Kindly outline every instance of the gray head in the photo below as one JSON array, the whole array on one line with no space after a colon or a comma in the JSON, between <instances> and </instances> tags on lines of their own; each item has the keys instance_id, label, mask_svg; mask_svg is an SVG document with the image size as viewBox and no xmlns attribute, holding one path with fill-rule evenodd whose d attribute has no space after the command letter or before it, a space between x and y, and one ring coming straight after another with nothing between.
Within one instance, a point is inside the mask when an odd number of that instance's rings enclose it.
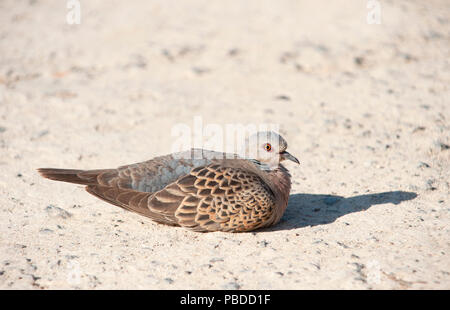
<instances>
[{"instance_id":1,"label":"gray head","mask_svg":"<svg viewBox=\"0 0 450 310\"><path fill-rule=\"evenodd\" d=\"M277 167L281 161L288 159L295 162L299 165L299 160L286 151L288 145L284 138L278 134L272 131L261 131L263 132L258 132L250 136L246 141L246 154L247 158L256 160L270 167Z\"/></svg>"}]
</instances>

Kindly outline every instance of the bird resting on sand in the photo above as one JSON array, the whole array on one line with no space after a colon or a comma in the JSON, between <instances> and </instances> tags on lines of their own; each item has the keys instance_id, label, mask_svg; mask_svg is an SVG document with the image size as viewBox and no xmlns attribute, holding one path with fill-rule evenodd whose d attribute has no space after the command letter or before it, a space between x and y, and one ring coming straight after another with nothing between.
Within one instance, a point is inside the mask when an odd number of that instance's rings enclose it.
<instances>
[{"instance_id":1,"label":"bird resting on sand","mask_svg":"<svg viewBox=\"0 0 450 310\"><path fill-rule=\"evenodd\" d=\"M87 192L103 200L112 204L147 217L159 223L181 227L200 232L222 231L227 232L244 232L274 225L280 220L287 206L291 186L290 173L280 162L287 159L299 163L297 159L286 151L287 143L281 136L271 130L257 133L246 139L244 148L249 157L200 149L196 149L160 156L144 162L122 166L116 169L82 170L47 168L38 168L39 173L44 177L53 180L85 185Z\"/></svg>"}]
</instances>

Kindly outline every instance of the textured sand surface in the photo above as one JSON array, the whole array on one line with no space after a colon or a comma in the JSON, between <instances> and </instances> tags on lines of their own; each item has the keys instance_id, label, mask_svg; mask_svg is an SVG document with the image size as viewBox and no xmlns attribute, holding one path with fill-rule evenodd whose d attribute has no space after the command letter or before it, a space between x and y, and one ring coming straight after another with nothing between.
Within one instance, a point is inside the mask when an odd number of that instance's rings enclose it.
<instances>
[{"instance_id":1,"label":"textured sand surface","mask_svg":"<svg viewBox=\"0 0 450 310\"><path fill-rule=\"evenodd\" d=\"M415 1L381 1L381 25L367 25L367 0L317 1L81 1L81 25L66 24L66 1L4 1L0 4L0 288L12 289L109 288L140 289L303 289L307 288L376 289L450 288L450 7L447 0ZM202 116L204 123L278 123L291 151L303 164L286 164L294 178L289 206L280 224L260 232L236 234L218 233L201 234L158 224L103 202L86 193L82 186L54 182L38 177L36 167L58 167L84 169L111 168L171 152L171 128L179 122L192 126L194 116Z\"/></svg>"}]
</instances>

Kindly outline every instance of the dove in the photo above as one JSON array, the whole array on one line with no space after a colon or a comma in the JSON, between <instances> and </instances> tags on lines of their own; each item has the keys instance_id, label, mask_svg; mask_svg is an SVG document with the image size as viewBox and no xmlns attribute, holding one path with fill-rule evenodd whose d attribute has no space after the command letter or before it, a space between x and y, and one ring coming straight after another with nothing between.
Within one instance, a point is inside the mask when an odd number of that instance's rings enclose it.
<instances>
[{"instance_id":1,"label":"dove","mask_svg":"<svg viewBox=\"0 0 450 310\"><path fill-rule=\"evenodd\" d=\"M284 138L272 131L262 131L254 134L245 140L244 156L196 148L157 157L144 162L121 166L115 169L82 170L49 168L39 168L38 172L47 179L84 185L87 192L109 203L149 218L158 223L175 226L180 226L196 232L246 232L274 225L279 222L287 207L291 186L291 176L287 169L280 163L284 160L290 160L298 164L298 159L286 151L287 144Z\"/></svg>"}]
</instances>

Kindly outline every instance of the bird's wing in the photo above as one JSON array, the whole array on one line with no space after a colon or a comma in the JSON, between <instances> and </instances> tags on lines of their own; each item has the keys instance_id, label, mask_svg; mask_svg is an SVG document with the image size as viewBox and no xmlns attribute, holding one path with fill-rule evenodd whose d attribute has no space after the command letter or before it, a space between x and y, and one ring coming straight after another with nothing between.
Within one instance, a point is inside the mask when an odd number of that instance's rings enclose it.
<instances>
[{"instance_id":1,"label":"bird's wing","mask_svg":"<svg viewBox=\"0 0 450 310\"><path fill-rule=\"evenodd\" d=\"M219 162L214 164L193 168L189 174L181 177L150 197L148 201L148 207L151 212L166 217L179 225L196 231L247 231L266 226L269 222L275 207L274 194L258 175L247 169L243 168L222 166Z\"/></svg>"},{"instance_id":2,"label":"bird's wing","mask_svg":"<svg viewBox=\"0 0 450 310\"><path fill-rule=\"evenodd\" d=\"M223 153L199 150L202 152L194 157L195 148L189 151L160 156L144 162L122 166L116 169L78 170L70 169L42 168L38 169L39 173L44 177L54 180L86 185L95 185L114 188L135 190L136 191L152 193L159 191L182 176L188 174L193 168L206 165L212 162L211 158L223 156Z\"/></svg>"},{"instance_id":3,"label":"bird's wing","mask_svg":"<svg viewBox=\"0 0 450 310\"><path fill-rule=\"evenodd\" d=\"M159 191L182 176L187 175L194 168L210 164L217 159L223 159L228 154L200 149L192 149L187 151L156 157L150 160L140 163L118 167L116 175L106 175L100 179L109 186L132 189L137 191L153 193Z\"/></svg>"}]
</instances>

